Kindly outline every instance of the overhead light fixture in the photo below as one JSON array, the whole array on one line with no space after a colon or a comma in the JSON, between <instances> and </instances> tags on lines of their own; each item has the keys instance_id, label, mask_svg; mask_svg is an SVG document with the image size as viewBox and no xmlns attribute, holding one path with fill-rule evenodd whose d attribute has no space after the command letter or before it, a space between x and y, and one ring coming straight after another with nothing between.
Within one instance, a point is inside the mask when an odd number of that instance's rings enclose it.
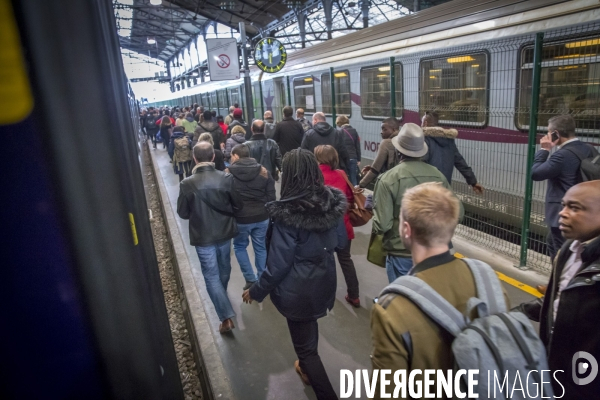
<instances>
[{"instance_id":1,"label":"overhead light fixture","mask_svg":"<svg viewBox=\"0 0 600 400\"><path fill-rule=\"evenodd\" d=\"M378 70L382 72L389 71L390 71L390 67L389 66L385 66L383 67L379 67Z\"/></svg>"},{"instance_id":2,"label":"overhead light fixture","mask_svg":"<svg viewBox=\"0 0 600 400\"><path fill-rule=\"evenodd\" d=\"M150 4L153 5L162 5L162 0L150 0Z\"/></svg>"},{"instance_id":3,"label":"overhead light fixture","mask_svg":"<svg viewBox=\"0 0 600 400\"><path fill-rule=\"evenodd\" d=\"M475 61L475 60L473 57L469 56L460 56L462 57L458 57L448 58L447 61L449 63L458 63L462 62Z\"/></svg>"},{"instance_id":4,"label":"overhead light fixture","mask_svg":"<svg viewBox=\"0 0 600 400\"><path fill-rule=\"evenodd\" d=\"M380 74L376 75L378 78L389 78L389 75L385 74Z\"/></svg>"},{"instance_id":5,"label":"overhead light fixture","mask_svg":"<svg viewBox=\"0 0 600 400\"><path fill-rule=\"evenodd\" d=\"M470 66L470 67L474 68L479 67L479 64L474 64Z\"/></svg>"},{"instance_id":6,"label":"overhead light fixture","mask_svg":"<svg viewBox=\"0 0 600 400\"><path fill-rule=\"evenodd\" d=\"M147 39L147 43L151 45L156 44L156 39L152 37L148 37Z\"/></svg>"},{"instance_id":7,"label":"overhead light fixture","mask_svg":"<svg viewBox=\"0 0 600 400\"><path fill-rule=\"evenodd\" d=\"M587 57L596 56L596 54L571 54L573 55L569 55L557 56L553 58L555 59L561 59L578 58Z\"/></svg>"},{"instance_id":8,"label":"overhead light fixture","mask_svg":"<svg viewBox=\"0 0 600 400\"><path fill-rule=\"evenodd\" d=\"M565 47L570 48L583 47L596 45L600 44L600 39L591 39L593 40L588 40L573 42L567 43L566 42Z\"/></svg>"},{"instance_id":9,"label":"overhead light fixture","mask_svg":"<svg viewBox=\"0 0 600 400\"><path fill-rule=\"evenodd\" d=\"M313 80L313 78L311 77L307 78L304 78L304 81L307 82L312 82Z\"/></svg>"},{"instance_id":10,"label":"overhead light fixture","mask_svg":"<svg viewBox=\"0 0 600 400\"><path fill-rule=\"evenodd\" d=\"M343 72L339 72L341 73L334 73L334 77L339 78L343 77L347 77L348 76L347 73Z\"/></svg>"}]
</instances>

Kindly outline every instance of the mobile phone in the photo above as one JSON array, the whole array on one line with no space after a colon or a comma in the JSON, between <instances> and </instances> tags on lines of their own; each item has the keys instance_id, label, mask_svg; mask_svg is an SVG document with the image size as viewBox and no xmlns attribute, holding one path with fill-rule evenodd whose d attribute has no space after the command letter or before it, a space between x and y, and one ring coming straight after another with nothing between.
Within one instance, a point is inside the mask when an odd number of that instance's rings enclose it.
<instances>
[{"instance_id":1,"label":"mobile phone","mask_svg":"<svg viewBox=\"0 0 600 400\"><path fill-rule=\"evenodd\" d=\"M553 131L551 134L552 143L553 142L554 142L558 140L559 139L559 135L558 135L557 131Z\"/></svg>"}]
</instances>

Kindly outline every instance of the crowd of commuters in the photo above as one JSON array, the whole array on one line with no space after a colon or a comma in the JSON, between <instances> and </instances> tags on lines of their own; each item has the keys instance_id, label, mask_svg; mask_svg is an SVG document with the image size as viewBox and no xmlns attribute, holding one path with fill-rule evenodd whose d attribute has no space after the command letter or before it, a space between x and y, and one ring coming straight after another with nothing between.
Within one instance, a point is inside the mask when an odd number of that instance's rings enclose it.
<instances>
[{"instance_id":1,"label":"crowd of commuters","mask_svg":"<svg viewBox=\"0 0 600 400\"><path fill-rule=\"evenodd\" d=\"M245 282L242 295L243 302L263 301L267 295L286 320L298 359L293 366L304 383L312 386L318 399L337 399L318 352L318 322L334 305L336 286L335 252L346 284L346 300L352 307L360 307L359 283L351 252L354 230L349 214L357 193L374 181L372 235L380 235L389 284L373 307L371 320L373 369L450 370L456 363L451 336L408 296L389 289L416 279L465 317L477 320L482 307L471 307L471 299L481 294L471 263L455 257L450 250L453 234L465 210L449 184L455 167L477 195L485 191L456 147L457 130L438 127L438 114L430 111L423 116L421 126L409 122L401 126L395 118L384 119L381 125L382 141L373 163L358 173L361 157L359 134L346 116L338 116L334 128L320 111L313 114L311 122L305 119L303 110L284 107L282 121L274 121L271 112L265 113L264 120L244 121L242 110L235 105L225 119L195 106L185 111L184 122L174 122L168 112L160 118L153 110L143 116L142 125L155 148L157 133L162 138L181 182L177 210L180 217L189 220L190 243L196 248L207 290L221 323L218 330L223 334L235 328L235 314L227 290L231 269L230 255L232 245ZM533 180L548 180L545 215L549 228L549 250L554 266L545 297L541 301L517 307L531 319L540 321L540 335L532 338L545 346L549 369L565 371L569 378L574 370L573 355L581 350L600 358L600 336L596 334L594 315L598 310L598 264L600 260L600 181L581 182L579 171L582 159L598 153L575 137L575 122L569 115L550 118L547 135L542 138L532 171ZM565 398L595 398L600 384L577 385L563 378ZM246 250L252 240L254 267ZM276 198L275 181L281 180L280 198ZM507 296L503 300L500 309L509 309ZM492 273L493 285L500 287L496 276ZM554 390L560 393L564 390L553 382ZM479 262L484 271L491 267Z\"/></svg>"}]
</instances>

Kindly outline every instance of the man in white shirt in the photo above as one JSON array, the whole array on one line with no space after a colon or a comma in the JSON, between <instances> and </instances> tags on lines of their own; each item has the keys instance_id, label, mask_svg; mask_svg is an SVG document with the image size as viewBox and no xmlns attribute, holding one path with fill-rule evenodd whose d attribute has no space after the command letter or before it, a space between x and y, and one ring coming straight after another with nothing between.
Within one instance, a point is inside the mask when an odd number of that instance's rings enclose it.
<instances>
[{"instance_id":1,"label":"man in white shirt","mask_svg":"<svg viewBox=\"0 0 600 400\"><path fill-rule=\"evenodd\" d=\"M556 256L553 270L540 315L540 337L547 347L549 368L553 371L563 370L555 375L564 388L553 382L555 394L558 399L564 390L565 395L561 399L576 399L597 398L600 391L600 377L596 377L600 358L600 329L598 329L598 319L600 315L600 181L591 181L575 185L567 191L562 201L562 209L559 213L559 228L566 241Z\"/></svg>"}]
</instances>

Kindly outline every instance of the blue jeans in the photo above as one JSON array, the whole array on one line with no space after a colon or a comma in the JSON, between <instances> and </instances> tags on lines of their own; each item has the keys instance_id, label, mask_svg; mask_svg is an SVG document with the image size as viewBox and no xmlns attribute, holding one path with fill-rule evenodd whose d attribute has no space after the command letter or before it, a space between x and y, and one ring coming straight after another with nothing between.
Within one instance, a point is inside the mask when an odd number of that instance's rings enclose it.
<instances>
[{"instance_id":1,"label":"blue jeans","mask_svg":"<svg viewBox=\"0 0 600 400\"><path fill-rule=\"evenodd\" d=\"M387 255L386 260L386 270L388 277L389 282L391 283L398 278L405 275L409 272L413 265L412 258L408 257L409 258L396 256Z\"/></svg>"},{"instance_id":2,"label":"blue jeans","mask_svg":"<svg viewBox=\"0 0 600 400\"><path fill-rule=\"evenodd\" d=\"M223 321L229 318L233 318L235 314L227 294L227 288L231 273L230 252L231 240L228 240L214 245L204 246L196 246L196 251L200 261L201 269L209 296L214 306L220 321Z\"/></svg>"},{"instance_id":3,"label":"blue jeans","mask_svg":"<svg viewBox=\"0 0 600 400\"><path fill-rule=\"evenodd\" d=\"M233 240L234 251L244 278L248 282L254 282L258 280L265 269L266 265L267 252L266 247L266 235L269 224L269 219L260 222L247 224L237 224L239 233ZM247 252L249 241L249 236L251 237L255 256L255 265L257 273L255 275Z\"/></svg>"},{"instance_id":4,"label":"blue jeans","mask_svg":"<svg viewBox=\"0 0 600 400\"><path fill-rule=\"evenodd\" d=\"M348 169L348 177L351 183L355 186L358 184L358 178L357 174L358 168L357 159L349 159L349 162L347 167Z\"/></svg>"}]
</instances>

